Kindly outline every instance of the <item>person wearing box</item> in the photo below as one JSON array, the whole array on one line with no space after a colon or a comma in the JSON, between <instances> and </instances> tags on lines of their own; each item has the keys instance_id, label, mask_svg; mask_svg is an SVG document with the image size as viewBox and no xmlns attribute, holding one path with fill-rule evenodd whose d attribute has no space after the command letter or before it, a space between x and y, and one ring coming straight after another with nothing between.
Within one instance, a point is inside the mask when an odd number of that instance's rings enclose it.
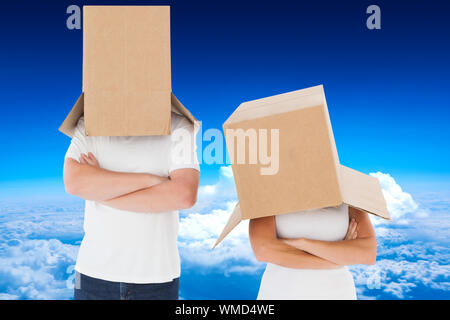
<instances>
[{"instance_id":1,"label":"person wearing box","mask_svg":"<svg viewBox=\"0 0 450 320\"><path fill-rule=\"evenodd\" d=\"M332 207L278 215L254 219L250 220L249 231L251 244L257 260L268 263L261 281L258 296L259 300L311 300L356 299L356 291L352 276L346 266L354 264L362 264L373 265L376 261L377 242L373 227L367 213L344 204L336 208Z\"/></svg>"},{"instance_id":2,"label":"person wearing box","mask_svg":"<svg viewBox=\"0 0 450 320\"><path fill-rule=\"evenodd\" d=\"M200 172L195 150L195 126L184 117L173 112L171 124L171 135L161 136L86 136L83 116L79 120L74 132L71 143L65 157L64 170L64 180L66 191L85 200L84 233L75 268L76 274L74 296L76 300L106 300L178 299L178 292L180 272L180 260L177 245L177 238L179 221L178 210L190 208L196 201ZM181 150L187 151L183 157L177 153Z\"/></svg>"}]
</instances>

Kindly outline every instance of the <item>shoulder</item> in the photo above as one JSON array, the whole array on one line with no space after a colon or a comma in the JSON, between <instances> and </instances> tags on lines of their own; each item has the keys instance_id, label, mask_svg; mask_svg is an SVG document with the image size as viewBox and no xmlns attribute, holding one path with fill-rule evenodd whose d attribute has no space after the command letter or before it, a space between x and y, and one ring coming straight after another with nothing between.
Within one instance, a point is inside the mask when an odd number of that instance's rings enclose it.
<instances>
[{"instance_id":1,"label":"shoulder","mask_svg":"<svg viewBox=\"0 0 450 320\"><path fill-rule=\"evenodd\" d=\"M78 120L77 125L77 129L83 129L83 130L85 129L84 120L84 116L81 116Z\"/></svg>"},{"instance_id":2,"label":"shoulder","mask_svg":"<svg viewBox=\"0 0 450 320\"><path fill-rule=\"evenodd\" d=\"M172 132L178 129L179 129L183 128L188 130L190 129L194 130L194 126L192 122L190 121L185 117L176 113L172 112L171 117L171 128Z\"/></svg>"},{"instance_id":3,"label":"shoulder","mask_svg":"<svg viewBox=\"0 0 450 320\"><path fill-rule=\"evenodd\" d=\"M74 137L78 138L85 137L85 129L84 118L83 116L78 119L76 127L74 128L73 135L73 139Z\"/></svg>"}]
</instances>

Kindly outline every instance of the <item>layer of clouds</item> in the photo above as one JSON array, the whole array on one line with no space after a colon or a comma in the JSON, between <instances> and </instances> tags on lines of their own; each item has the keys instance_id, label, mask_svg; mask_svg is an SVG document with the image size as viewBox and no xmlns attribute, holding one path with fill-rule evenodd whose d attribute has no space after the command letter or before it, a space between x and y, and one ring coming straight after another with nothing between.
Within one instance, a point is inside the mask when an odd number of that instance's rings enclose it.
<instances>
[{"instance_id":1,"label":"layer of clouds","mask_svg":"<svg viewBox=\"0 0 450 320\"><path fill-rule=\"evenodd\" d=\"M239 258L255 265L259 265L254 258L248 242L248 221L241 222L215 250L210 250L228 220L237 200L231 166L223 166L219 169L221 174L217 184L201 186L199 190L199 199L197 204L186 216L181 218L180 229L180 244L182 253L186 253L184 257L187 261L191 261L208 266L216 264L221 265L225 260ZM406 223L408 216L423 216L422 211L409 193L404 192L401 188L389 174L378 172L370 174L379 180L394 224L402 224ZM383 225L386 221L374 216L372 220L376 226Z\"/></svg>"},{"instance_id":2,"label":"layer of clouds","mask_svg":"<svg viewBox=\"0 0 450 320\"><path fill-rule=\"evenodd\" d=\"M420 207L409 193L403 191L401 187L394 179L391 175L379 172L375 173L371 173L370 175L378 179L382 188L383 194L386 200L387 206L393 222L398 224L403 223L407 223L408 216L427 217L427 212ZM376 223L383 222L380 219L372 220Z\"/></svg>"},{"instance_id":3,"label":"layer of clouds","mask_svg":"<svg viewBox=\"0 0 450 320\"><path fill-rule=\"evenodd\" d=\"M16 203L2 204L2 210L0 214L0 299L70 299L73 295L73 268L82 234L82 212L79 202L73 203L62 203L58 205L45 205L34 203Z\"/></svg>"},{"instance_id":4,"label":"layer of clouds","mask_svg":"<svg viewBox=\"0 0 450 320\"><path fill-rule=\"evenodd\" d=\"M216 209L208 214L200 214L194 213L181 220L179 243L180 253L184 264L193 267L203 267L222 270L224 273L237 272L254 272L263 268L263 265L257 262L251 249L248 238L248 221L245 221L238 225L230 234L225 241L213 250L212 248L221 230L226 223L235 205L235 202L228 202L228 209Z\"/></svg>"},{"instance_id":5,"label":"layer of clouds","mask_svg":"<svg viewBox=\"0 0 450 320\"><path fill-rule=\"evenodd\" d=\"M370 174L379 180L392 218L391 223L375 216L371 217L375 227L379 244L377 265L373 266L360 265L351 267L357 287L359 298L365 299L382 298L413 298L417 292L425 288L446 292L450 290L447 278L449 257L445 246L437 245L439 238L430 237L423 228L417 228L418 223L423 226L427 223L433 226L433 233L438 228L444 228L442 224L435 224L433 219L429 218L427 210L417 203L410 194L404 191L389 174L378 172ZM221 167L221 176L217 184L202 187L199 200L201 209L208 208L207 204L214 198L220 200L215 203L221 208L209 210L205 213L193 212L181 220L180 237L180 251L186 264L212 270L221 269L227 274L234 273L262 274L265 265L255 260L248 241L248 224L243 222L212 252L211 248L231 213L236 200L232 178L231 167ZM421 238L431 242L411 243L412 239Z\"/></svg>"},{"instance_id":6,"label":"layer of clouds","mask_svg":"<svg viewBox=\"0 0 450 320\"><path fill-rule=\"evenodd\" d=\"M243 221L227 236L226 240L213 250L212 248L217 239L227 222L237 203L232 171L230 166L224 166L220 168L220 176L218 182L213 185L207 185L200 187L198 202L195 207L190 210L189 214L181 218L180 223L179 240L180 254L186 266L200 266L213 269L220 269L227 274L235 272L242 273L250 273L265 268L262 264L257 262L250 247L248 236L248 221Z\"/></svg>"},{"instance_id":7,"label":"layer of clouds","mask_svg":"<svg viewBox=\"0 0 450 320\"><path fill-rule=\"evenodd\" d=\"M196 213L209 213L215 209L227 209L227 202L236 202L237 199L231 166L222 166L219 170L220 174L218 180L215 184L209 184L200 186L198 192L198 200L194 207L184 212L185 214Z\"/></svg>"},{"instance_id":8,"label":"layer of clouds","mask_svg":"<svg viewBox=\"0 0 450 320\"><path fill-rule=\"evenodd\" d=\"M352 266L351 270L357 286L359 298L370 297L377 298L402 299L419 299L426 298L426 294L419 296L421 292L435 290L440 291L439 298L448 298L450 289L450 267L448 264L450 257L449 250L444 246L433 243L429 243L417 242L419 243L404 244L387 248L381 252L376 265L368 267L360 265Z\"/></svg>"},{"instance_id":9,"label":"layer of clouds","mask_svg":"<svg viewBox=\"0 0 450 320\"><path fill-rule=\"evenodd\" d=\"M79 246L64 244L55 238L50 240L11 240L0 247L2 251L2 258L0 261L0 288L4 291L2 299L67 299L72 296L71 283L69 278L72 272L71 267L74 263Z\"/></svg>"},{"instance_id":10,"label":"layer of clouds","mask_svg":"<svg viewBox=\"0 0 450 320\"><path fill-rule=\"evenodd\" d=\"M449 263L450 257L448 236L450 228L448 213L450 206L450 197L428 193L424 201L417 201L400 187L392 176L380 172L371 174L380 180L393 221L388 223L377 217L373 218L378 240L378 263L374 266L351 266L360 299L382 299L389 298L408 299L433 297L450 298ZM72 298L73 269L79 244L82 237L83 203L72 198L65 202L37 201L32 203L15 202L1 203L0 220L0 299L68 299ZM265 265L255 260L248 239L248 223L244 221L215 249L211 248L225 225L237 201L231 167L225 166L220 169L220 176L216 184L200 186L198 203L195 207L180 214L179 244L184 278L181 285L183 297L189 299L215 297L254 299ZM194 286L197 281L204 281L210 285Z\"/></svg>"}]
</instances>

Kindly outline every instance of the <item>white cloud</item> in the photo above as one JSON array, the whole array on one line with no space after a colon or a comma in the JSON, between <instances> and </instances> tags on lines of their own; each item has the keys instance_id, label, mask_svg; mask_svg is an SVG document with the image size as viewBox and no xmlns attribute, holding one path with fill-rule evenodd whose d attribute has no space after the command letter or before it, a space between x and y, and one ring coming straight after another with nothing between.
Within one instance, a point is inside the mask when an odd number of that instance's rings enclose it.
<instances>
[{"instance_id":1,"label":"white cloud","mask_svg":"<svg viewBox=\"0 0 450 320\"><path fill-rule=\"evenodd\" d=\"M198 200L194 207L190 209L183 212L184 213L209 213L213 209L226 209L228 201L236 201L237 197L235 189L235 186L231 170L231 166L222 166L220 169L220 175L217 183L208 185L203 185L199 187L198 196Z\"/></svg>"},{"instance_id":2,"label":"white cloud","mask_svg":"<svg viewBox=\"0 0 450 320\"><path fill-rule=\"evenodd\" d=\"M227 202L227 206L226 209L215 209L211 211L211 213L204 214L196 213L192 213L185 217L180 220L180 226L179 237L182 238L198 240L197 239L203 240L206 239L213 239L219 236L221 230L225 225L230 215L236 204L236 202Z\"/></svg>"},{"instance_id":3,"label":"white cloud","mask_svg":"<svg viewBox=\"0 0 450 320\"><path fill-rule=\"evenodd\" d=\"M203 195L211 195L216 194L216 186L214 185L204 185L206 186L202 186L199 188L199 192L200 196Z\"/></svg>"},{"instance_id":4,"label":"white cloud","mask_svg":"<svg viewBox=\"0 0 450 320\"><path fill-rule=\"evenodd\" d=\"M350 268L354 276L359 298L367 299L388 297L399 298L415 298L421 290L437 290L442 297L448 297L445 292L450 292L449 267L450 256L448 242L448 213L450 203L440 196L427 198L428 202L440 208L439 216L435 210L426 219L420 218L422 212L429 209L427 205L422 209L423 202L417 203L410 194L404 192L390 175L379 173L371 174L380 179L394 223L380 224L376 226L379 259L375 266L354 266ZM68 299L72 297L72 289L68 286L79 243L82 237L83 203L52 205L47 200L30 204L17 203L11 204L2 203L2 211L0 215L0 299ZM259 285L259 277L265 265L255 260L248 238L248 222L244 220L215 250L211 249L219 234L229 218L237 200L231 168L221 167L218 183L200 187L198 205L191 210L182 212L180 222L179 245L183 269L205 276L215 286L222 282L215 276L244 277L251 279L252 288L242 288L243 292L249 292L248 297L253 297L255 288ZM183 297L188 298L197 298L200 292L184 287ZM410 221L407 225L397 222ZM377 222L384 220L374 217ZM208 291L202 295L208 297Z\"/></svg>"},{"instance_id":5,"label":"white cloud","mask_svg":"<svg viewBox=\"0 0 450 320\"><path fill-rule=\"evenodd\" d=\"M199 191L198 205L180 220L180 253L185 261L201 265L223 267L228 260L239 261L238 264L227 270L240 271L255 268L262 268L262 264L258 263L255 259L248 240L248 221L241 222L216 249L210 250L229 218L237 200L231 166L222 166L220 170L220 176L218 182L213 185L202 186ZM395 224L400 225L405 222L408 215L417 216L417 213L422 211L409 193L404 192L401 188L389 174L379 172L370 174L379 179L391 215ZM384 220L377 217L370 217L377 226L377 234L392 243L400 243L405 240L404 234L388 227L392 224L383 224Z\"/></svg>"},{"instance_id":6,"label":"white cloud","mask_svg":"<svg viewBox=\"0 0 450 320\"><path fill-rule=\"evenodd\" d=\"M232 167L230 166L223 166L221 167L220 168L220 173L224 176L228 178L233 178L233 176Z\"/></svg>"},{"instance_id":7,"label":"white cloud","mask_svg":"<svg viewBox=\"0 0 450 320\"><path fill-rule=\"evenodd\" d=\"M444 279L449 270L445 263L449 257L443 253L445 248L433 244L429 246L422 243L410 244L410 233L414 233L412 226L405 229L403 222L423 217L423 210L409 193L404 192L390 175L378 172L371 175L379 179L394 223L380 224L381 218L373 218L377 225L376 230L379 241L379 260L375 266L371 267L363 265L351 266L350 268L354 276L359 298L370 299L379 296L389 295L394 298L414 298L413 291L422 286L442 290L450 290L449 283ZM196 266L206 272L210 268L221 269L224 275L229 275L234 273L243 274L257 274L261 272L265 265L256 261L250 246L248 238L248 223L242 222L216 249L210 250L212 246L228 219L236 202L231 167L221 167L221 176L217 184L210 186L214 193L204 192L199 200L208 205L202 207L205 213L194 212L181 219L180 234L180 251L184 264L190 266ZM220 201L215 204L211 205L211 197L219 197Z\"/></svg>"},{"instance_id":8,"label":"white cloud","mask_svg":"<svg viewBox=\"0 0 450 320\"><path fill-rule=\"evenodd\" d=\"M409 227L402 226L398 227L387 224L376 228L378 247L378 260L375 266L356 265L350 266L358 291L358 298L388 298L407 299L418 298L417 294L424 290L438 290L442 298L449 296L445 292L450 292L450 267L448 263L450 259L450 251L447 244L448 239L443 243L441 237L426 237L421 240L418 234L421 229L433 228L433 233L436 235L446 230L445 224L438 227L429 219L413 218Z\"/></svg>"},{"instance_id":9,"label":"white cloud","mask_svg":"<svg viewBox=\"0 0 450 320\"><path fill-rule=\"evenodd\" d=\"M248 221L242 221L227 237L220 245L213 250L212 248L217 238L226 224L237 202L232 172L230 166L223 166L220 170L221 175L216 185L203 186L199 191L199 196L198 205L193 208L198 210L193 212L180 219L179 244L180 254L184 262L190 265L198 265L209 267L219 268L228 273L236 272L240 273L244 273L257 270L263 268L263 264L256 261L249 243L248 234ZM198 213L201 209L205 213ZM209 192L209 190L214 190L214 192Z\"/></svg>"},{"instance_id":10,"label":"white cloud","mask_svg":"<svg viewBox=\"0 0 450 320\"><path fill-rule=\"evenodd\" d=\"M227 237L218 247L212 249L215 242L229 218L235 206L236 202L229 201L226 209L215 209L206 214L193 213L180 220L179 245L181 257L185 263L210 267L215 267L223 269L228 268L231 273L234 269L236 272L244 270L237 268L231 269L232 263L237 263L241 267L261 268L260 264L255 259L248 240L248 221L241 222Z\"/></svg>"},{"instance_id":11,"label":"white cloud","mask_svg":"<svg viewBox=\"0 0 450 320\"><path fill-rule=\"evenodd\" d=\"M69 203L65 202L59 205L49 204L45 201L40 203L18 203L6 204L0 218L0 299L70 299L73 295L70 279L74 272L69 268L74 265L78 249L78 242L81 238L83 217L78 202L73 203L71 198Z\"/></svg>"},{"instance_id":12,"label":"white cloud","mask_svg":"<svg viewBox=\"0 0 450 320\"><path fill-rule=\"evenodd\" d=\"M431 288L437 290L446 291L450 291L450 283L447 276L450 272L450 266L440 264L432 260L427 260L409 261L397 256L393 259L381 259L375 266L371 267L360 265L352 266L351 269L359 295L367 295L366 291L375 290L371 293L378 296L382 294L388 293L394 298L402 299L415 298L411 294L412 290L419 287Z\"/></svg>"},{"instance_id":13,"label":"white cloud","mask_svg":"<svg viewBox=\"0 0 450 320\"><path fill-rule=\"evenodd\" d=\"M75 263L78 246L65 244L56 239L48 240L27 240L19 241L15 246L2 246L3 253L0 262L0 288L5 291L2 294L4 298L25 299L67 299L71 297L73 293L72 288L68 286L66 280L71 275L67 273L67 268Z\"/></svg>"},{"instance_id":14,"label":"white cloud","mask_svg":"<svg viewBox=\"0 0 450 320\"><path fill-rule=\"evenodd\" d=\"M387 206L392 219L392 222L398 224L408 224L407 215L413 214L422 217L426 216L426 212L422 209L419 206L414 200L410 194L402 190L401 186L397 184L393 177L391 175L379 172L374 173L370 173L370 175L378 179L382 188L383 194L386 200ZM383 219L373 218L372 221L377 224L385 222Z\"/></svg>"},{"instance_id":15,"label":"white cloud","mask_svg":"<svg viewBox=\"0 0 450 320\"><path fill-rule=\"evenodd\" d=\"M0 293L0 300L15 300L19 299L19 296L5 293Z\"/></svg>"}]
</instances>

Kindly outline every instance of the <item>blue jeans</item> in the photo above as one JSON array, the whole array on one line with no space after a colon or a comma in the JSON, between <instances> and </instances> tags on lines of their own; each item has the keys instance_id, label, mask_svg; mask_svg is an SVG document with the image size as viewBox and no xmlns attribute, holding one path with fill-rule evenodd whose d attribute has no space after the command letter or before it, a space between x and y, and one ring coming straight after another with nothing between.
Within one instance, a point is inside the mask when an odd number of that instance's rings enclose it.
<instances>
[{"instance_id":1,"label":"blue jeans","mask_svg":"<svg viewBox=\"0 0 450 320\"><path fill-rule=\"evenodd\" d=\"M76 274L74 294L74 300L177 300L179 293L179 277L169 282L161 283L139 284L117 282L113 282L90 277L77 272Z\"/></svg>"}]
</instances>

